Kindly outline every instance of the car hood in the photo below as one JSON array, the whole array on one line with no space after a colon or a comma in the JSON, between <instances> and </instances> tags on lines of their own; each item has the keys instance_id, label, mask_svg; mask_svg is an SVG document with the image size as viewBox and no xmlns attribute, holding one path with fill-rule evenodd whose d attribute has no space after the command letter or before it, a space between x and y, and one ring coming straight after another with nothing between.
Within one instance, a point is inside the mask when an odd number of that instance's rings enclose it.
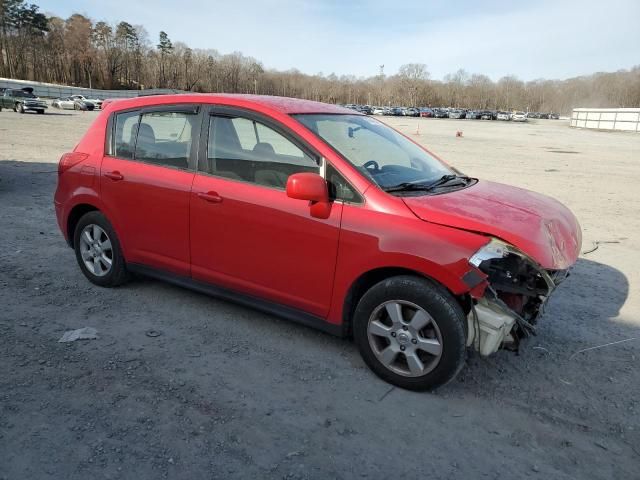
<instances>
[{"instance_id":1,"label":"car hood","mask_svg":"<svg viewBox=\"0 0 640 480\"><path fill-rule=\"evenodd\" d=\"M578 257L581 245L581 232L579 224L572 212L559 202L549 197L523 189L487 181L480 181L473 186L441 195L430 195L411 197L403 197L403 201L416 216L425 221L494 236L515 246L535 260L545 269L565 269L574 264Z\"/></svg>"}]
</instances>

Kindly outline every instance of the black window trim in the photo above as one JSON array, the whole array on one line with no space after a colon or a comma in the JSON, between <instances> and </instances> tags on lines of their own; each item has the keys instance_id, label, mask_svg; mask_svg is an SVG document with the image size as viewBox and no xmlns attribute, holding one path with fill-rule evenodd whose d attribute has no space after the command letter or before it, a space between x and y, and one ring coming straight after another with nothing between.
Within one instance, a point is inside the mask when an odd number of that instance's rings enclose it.
<instances>
[{"instance_id":1,"label":"black window trim","mask_svg":"<svg viewBox=\"0 0 640 480\"><path fill-rule=\"evenodd\" d=\"M105 156L116 158L123 160L141 163L145 164L185 172L197 172L199 149L200 129L202 125L202 118L204 109L202 104L190 104L169 104L155 105L125 109L112 112L109 116L107 124L107 134L105 137ZM137 133L134 145L134 158L128 159L117 157L112 153L115 151L115 135L116 117L122 114L133 113L138 112L138 126L144 114L160 112L170 112L191 114L197 117L192 127L191 136L191 147L186 169L169 165L165 165L135 158L135 151L137 144Z\"/></svg>"}]
</instances>

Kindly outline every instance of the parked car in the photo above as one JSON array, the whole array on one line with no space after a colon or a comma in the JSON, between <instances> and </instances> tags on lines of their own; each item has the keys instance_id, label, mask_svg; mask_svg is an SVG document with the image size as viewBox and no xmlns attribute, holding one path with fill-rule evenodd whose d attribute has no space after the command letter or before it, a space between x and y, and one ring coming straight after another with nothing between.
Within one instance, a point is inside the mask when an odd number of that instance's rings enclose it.
<instances>
[{"instance_id":1,"label":"parked car","mask_svg":"<svg viewBox=\"0 0 640 480\"><path fill-rule=\"evenodd\" d=\"M527 116L524 112L520 111L516 111L511 114L511 120L515 122L527 122Z\"/></svg>"},{"instance_id":2,"label":"parked car","mask_svg":"<svg viewBox=\"0 0 640 480\"><path fill-rule=\"evenodd\" d=\"M529 112L526 114L527 118L532 118L534 119L539 118L540 114L536 112Z\"/></svg>"},{"instance_id":3,"label":"parked car","mask_svg":"<svg viewBox=\"0 0 640 480\"><path fill-rule=\"evenodd\" d=\"M434 117L437 118L449 118L449 112L443 109L434 109Z\"/></svg>"},{"instance_id":4,"label":"parked car","mask_svg":"<svg viewBox=\"0 0 640 480\"><path fill-rule=\"evenodd\" d=\"M427 118L435 117L434 116L434 111L430 108L429 108L424 107L419 109L420 115L420 117Z\"/></svg>"},{"instance_id":5,"label":"parked car","mask_svg":"<svg viewBox=\"0 0 640 480\"><path fill-rule=\"evenodd\" d=\"M385 114L385 110L383 108L379 107L373 107L372 112L373 115L383 115Z\"/></svg>"},{"instance_id":6,"label":"parked car","mask_svg":"<svg viewBox=\"0 0 640 480\"><path fill-rule=\"evenodd\" d=\"M420 111L416 108L411 107L404 110L406 111L404 112L405 116L418 117L420 116Z\"/></svg>"},{"instance_id":7,"label":"parked car","mask_svg":"<svg viewBox=\"0 0 640 480\"><path fill-rule=\"evenodd\" d=\"M481 113L480 111L472 110L468 110L466 113L465 118L468 119L480 119L481 117Z\"/></svg>"},{"instance_id":8,"label":"parked car","mask_svg":"<svg viewBox=\"0 0 640 480\"><path fill-rule=\"evenodd\" d=\"M47 103L33 94L33 88L29 87L26 87L21 89L5 89L5 90L0 98L0 111L4 108L10 108L17 112L24 113L28 111L33 111L43 115L48 107Z\"/></svg>"},{"instance_id":9,"label":"parked car","mask_svg":"<svg viewBox=\"0 0 640 480\"><path fill-rule=\"evenodd\" d=\"M52 107L60 109L83 110L85 111L90 110L94 110L95 106L94 104L86 100L81 100L71 96L72 97L67 97L55 99L52 103Z\"/></svg>"},{"instance_id":10,"label":"parked car","mask_svg":"<svg viewBox=\"0 0 640 480\"><path fill-rule=\"evenodd\" d=\"M391 111L391 115L396 116L404 116L404 109L400 107L394 107Z\"/></svg>"},{"instance_id":11,"label":"parked car","mask_svg":"<svg viewBox=\"0 0 640 480\"><path fill-rule=\"evenodd\" d=\"M52 101L52 107L60 109L67 109L67 110L71 109L71 110L75 108L75 100L69 97L61 97L63 98L58 98Z\"/></svg>"},{"instance_id":12,"label":"parked car","mask_svg":"<svg viewBox=\"0 0 640 480\"><path fill-rule=\"evenodd\" d=\"M82 95L73 95L69 98L72 98L80 102L84 102L86 104L92 104L94 108L87 108L91 110L102 108L103 100L99 99L89 99L85 97Z\"/></svg>"},{"instance_id":13,"label":"parked car","mask_svg":"<svg viewBox=\"0 0 640 480\"><path fill-rule=\"evenodd\" d=\"M511 119L511 114L508 112L502 111L498 111L497 114L497 120L508 121L512 120Z\"/></svg>"},{"instance_id":14,"label":"parked car","mask_svg":"<svg viewBox=\"0 0 640 480\"><path fill-rule=\"evenodd\" d=\"M550 113L548 117L550 119L558 120L560 118L559 115L560 114L554 113Z\"/></svg>"},{"instance_id":15,"label":"parked car","mask_svg":"<svg viewBox=\"0 0 640 480\"><path fill-rule=\"evenodd\" d=\"M384 123L337 106L303 100L264 96L191 94L118 100L100 114L73 151L60 157L54 203L58 224L87 280L105 288L125 283L131 273L148 275L270 312L339 335L353 336L366 364L383 379L404 389L432 389L451 380L464 365L467 347L488 355L503 347L515 348L533 329L544 303L578 257L581 244L580 226L570 210L542 194L465 176Z\"/></svg>"},{"instance_id":16,"label":"parked car","mask_svg":"<svg viewBox=\"0 0 640 480\"><path fill-rule=\"evenodd\" d=\"M482 120L493 120L494 118L493 112L489 110L484 110L480 112L479 112L481 121Z\"/></svg>"},{"instance_id":17,"label":"parked car","mask_svg":"<svg viewBox=\"0 0 640 480\"><path fill-rule=\"evenodd\" d=\"M465 111L460 109L454 109L450 111L448 117L452 119L464 119L466 115Z\"/></svg>"}]
</instances>

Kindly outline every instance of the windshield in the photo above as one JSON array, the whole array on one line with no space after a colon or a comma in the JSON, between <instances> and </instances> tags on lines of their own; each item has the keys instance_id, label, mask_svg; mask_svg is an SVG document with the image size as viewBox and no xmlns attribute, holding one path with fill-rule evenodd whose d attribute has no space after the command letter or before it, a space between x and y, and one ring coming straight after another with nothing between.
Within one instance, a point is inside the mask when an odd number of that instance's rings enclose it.
<instances>
[{"instance_id":1,"label":"windshield","mask_svg":"<svg viewBox=\"0 0 640 480\"><path fill-rule=\"evenodd\" d=\"M404 183L428 183L454 172L427 152L391 128L381 122L366 116L334 114L325 115L315 114L301 114L293 116L329 144L358 169L382 188L394 186Z\"/></svg>"}]
</instances>

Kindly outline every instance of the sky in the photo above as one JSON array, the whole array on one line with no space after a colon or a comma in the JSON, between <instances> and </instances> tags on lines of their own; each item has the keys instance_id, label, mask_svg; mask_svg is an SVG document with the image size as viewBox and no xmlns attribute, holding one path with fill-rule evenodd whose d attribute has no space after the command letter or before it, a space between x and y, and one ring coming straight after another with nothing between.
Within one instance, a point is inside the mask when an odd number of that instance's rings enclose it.
<instances>
[{"instance_id":1,"label":"sky","mask_svg":"<svg viewBox=\"0 0 640 480\"><path fill-rule=\"evenodd\" d=\"M407 63L425 63L433 79L439 79L462 68L471 73L483 73L496 80L506 75L515 75L524 81L541 78L562 79L604 71L627 69L640 64L640 0L355 0L237 0L221 2L210 0L31 0L39 5L43 12L66 18L73 13L81 13L96 21L103 20L114 24L122 20L145 27L154 46L161 30L166 31L173 42L183 42L192 48L215 49L223 54L239 51L260 61L266 69L288 70L294 68L308 74L371 76L378 74L382 64L386 75L395 74L400 66Z\"/></svg>"}]
</instances>

